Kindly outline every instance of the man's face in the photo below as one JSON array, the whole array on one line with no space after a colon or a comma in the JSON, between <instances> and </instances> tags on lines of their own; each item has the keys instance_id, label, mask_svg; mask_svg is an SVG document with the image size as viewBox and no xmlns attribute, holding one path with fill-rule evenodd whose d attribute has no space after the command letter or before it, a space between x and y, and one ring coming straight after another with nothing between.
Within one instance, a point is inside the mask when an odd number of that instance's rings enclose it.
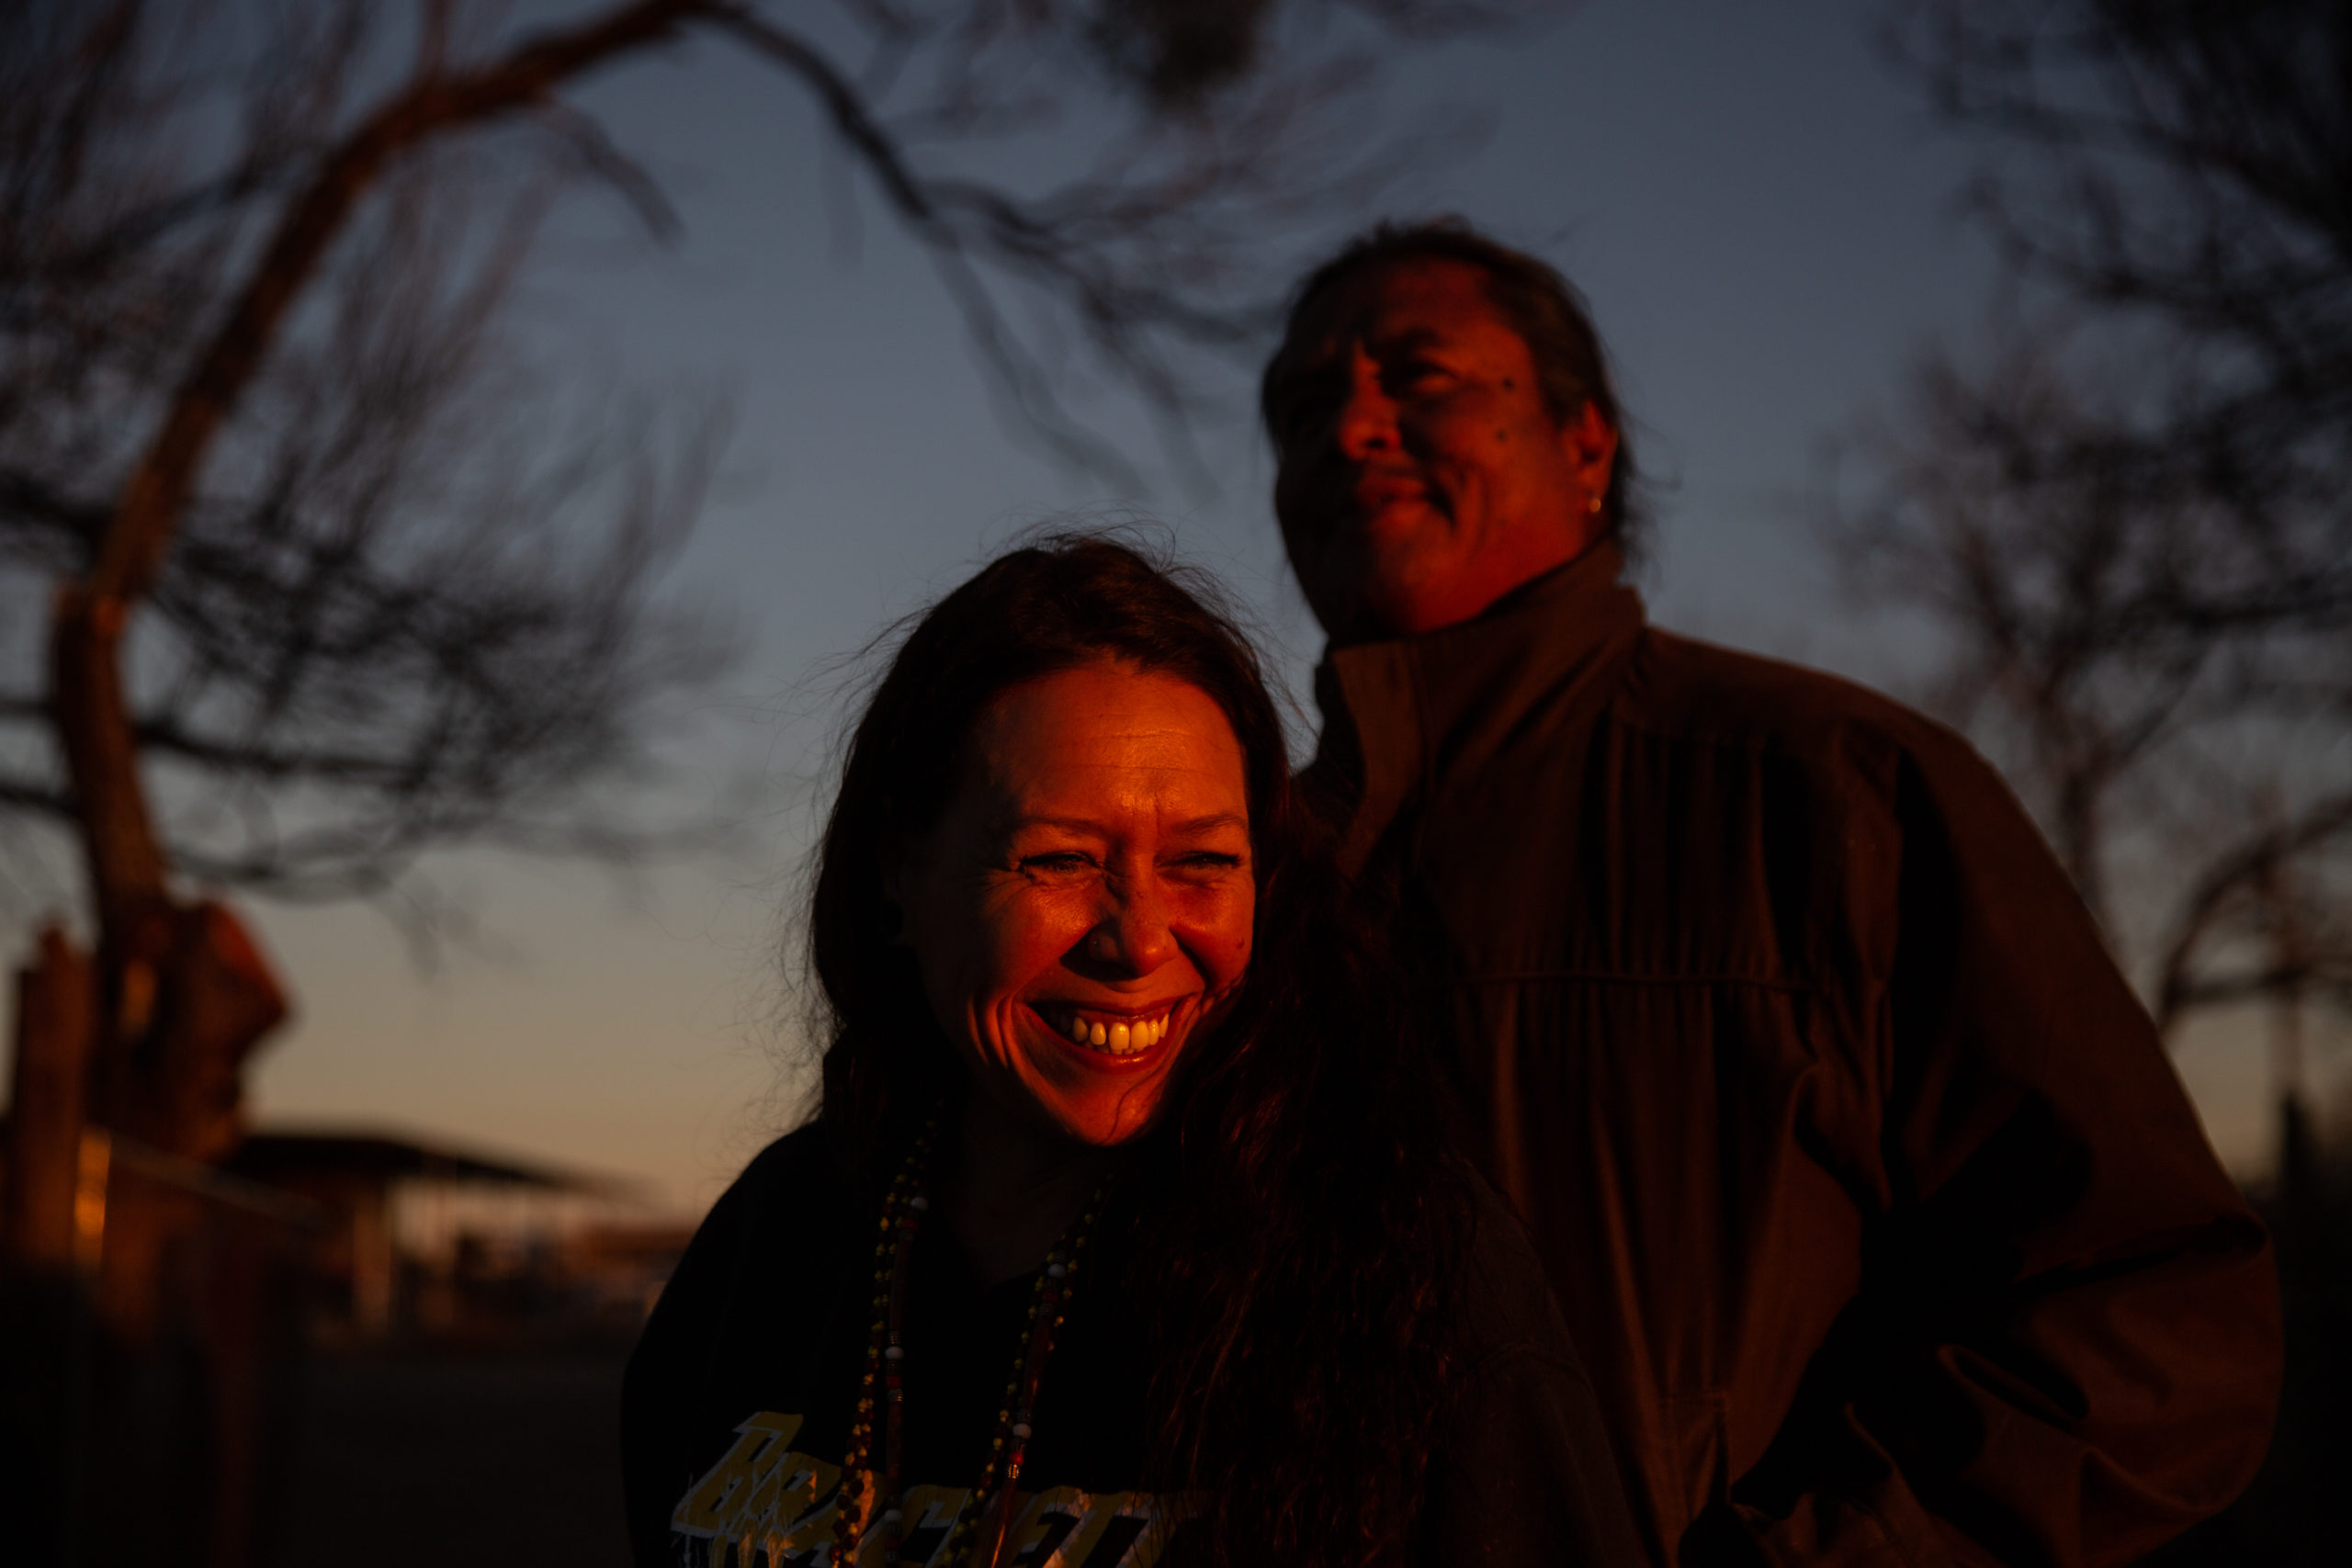
<instances>
[{"instance_id":1,"label":"man's face","mask_svg":"<svg viewBox=\"0 0 2352 1568\"><path fill-rule=\"evenodd\" d=\"M1426 631L1473 618L1508 592L1581 553L1602 526L1593 502L1606 491L1617 436L1589 402L1563 425L1553 421L1528 344L1487 299L1484 270L1463 261L1416 258L1369 270L1341 283L1298 325L1296 359L1274 386L1268 408L1280 466L1273 497L1287 552L1310 605L1338 644Z\"/></svg>"}]
</instances>

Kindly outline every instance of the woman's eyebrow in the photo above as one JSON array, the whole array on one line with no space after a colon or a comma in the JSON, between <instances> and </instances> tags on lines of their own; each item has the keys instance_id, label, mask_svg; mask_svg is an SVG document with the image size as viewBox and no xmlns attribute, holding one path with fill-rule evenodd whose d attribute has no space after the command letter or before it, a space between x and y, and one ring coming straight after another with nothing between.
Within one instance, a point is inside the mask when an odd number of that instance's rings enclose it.
<instances>
[{"instance_id":1,"label":"woman's eyebrow","mask_svg":"<svg viewBox=\"0 0 2352 1568\"><path fill-rule=\"evenodd\" d=\"M1054 828L1071 832L1102 834L1108 830L1102 821L1083 818L1012 814L1001 818L996 825L1001 832L1011 833L1032 828Z\"/></svg>"},{"instance_id":2,"label":"woman's eyebrow","mask_svg":"<svg viewBox=\"0 0 2352 1568\"><path fill-rule=\"evenodd\" d=\"M1002 818L998 825L999 830L1009 833L1033 828L1052 828L1076 833L1106 834L1111 830L1102 821L1091 818L1041 815L1016 815ZM1168 831L1185 834L1208 832L1229 827L1246 831L1250 826L1245 814L1227 812L1207 815L1168 825Z\"/></svg>"},{"instance_id":3,"label":"woman's eyebrow","mask_svg":"<svg viewBox=\"0 0 2352 1568\"><path fill-rule=\"evenodd\" d=\"M1228 827L1247 831L1249 824L1246 816L1235 813L1220 813L1202 817L1171 825L1171 831L1183 834L1206 832Z\"/></svg>"}]
</instances>

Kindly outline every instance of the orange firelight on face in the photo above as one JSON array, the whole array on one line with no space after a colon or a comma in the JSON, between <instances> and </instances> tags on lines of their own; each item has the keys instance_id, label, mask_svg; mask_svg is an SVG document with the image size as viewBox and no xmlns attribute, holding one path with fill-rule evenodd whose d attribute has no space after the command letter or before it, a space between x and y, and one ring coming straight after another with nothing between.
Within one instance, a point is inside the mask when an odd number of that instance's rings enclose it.
<instances>
[{"instance_id":1,"label":"orange firelight on face","mask_svg":"<svg viewBox=\"0 0 2352 1568\"><path fill-rule=\"evenodd\" d=\"M1058 672L1001 693L980 716L964 749L957 788L940 821L904 859L894 886L932 1010L980 1091L1019 1119L1076 1142L1107 1146L1135 1136L1152 1121L1173 1063L1238 984L1249 961L1256 907L1243 752L1221 708L1203 691L1181 680L1107 661Z\"/></svg>"}]
</instances>

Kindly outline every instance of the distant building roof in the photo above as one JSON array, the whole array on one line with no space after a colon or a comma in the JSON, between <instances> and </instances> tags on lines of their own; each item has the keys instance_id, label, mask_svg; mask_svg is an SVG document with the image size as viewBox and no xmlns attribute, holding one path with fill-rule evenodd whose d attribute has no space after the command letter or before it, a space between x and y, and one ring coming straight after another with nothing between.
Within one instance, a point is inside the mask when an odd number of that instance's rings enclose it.
<instances>
[{"instance_id":1,"label":"distant building roof","mask_svg":"<svg viewBox=\"0 0 2352 1568\"><path fill-rule=\"evenodd\" d=\"M387 1182L405 1179L494 1183L607 1197L633 1196L640 1185L628 1178L565 1169L511 1156L468 1149L380 1130L325 1129L260 1129L250 1133L224 1166L227 1169L265 1183L340 1177Z\"/></svg>"}]
</instances>

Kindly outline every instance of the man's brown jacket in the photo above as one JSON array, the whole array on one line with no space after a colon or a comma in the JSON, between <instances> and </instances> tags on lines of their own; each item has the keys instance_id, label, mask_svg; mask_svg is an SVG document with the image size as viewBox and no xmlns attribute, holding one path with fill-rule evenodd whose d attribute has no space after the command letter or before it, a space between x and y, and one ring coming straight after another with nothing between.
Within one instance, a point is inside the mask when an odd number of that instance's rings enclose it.
<instances>
[{"instance_id":1,"label":"man's brown jacket","mask_svg":"<svg viewBox=\"0 0 2352 1568\"><path fill-rule=\"evenodd\" d=\"M2219 1167L2149 1021L2044 844L1992 770L1955 734L1854 685L1655 631L1606 545L1470 623L1414 638L1335 649L1320 673L1325 747L1308 778L1344 824L1344 853L1429 973L1459 1072L1473 1146L1528 1223L1602 1398L1638 1521L1658 1562L2109 1564L2129 1561L2232 1498L2263 1455L2280 1375L2277 1286L2264 1231Z\"/></svg>"}]
</instances>

